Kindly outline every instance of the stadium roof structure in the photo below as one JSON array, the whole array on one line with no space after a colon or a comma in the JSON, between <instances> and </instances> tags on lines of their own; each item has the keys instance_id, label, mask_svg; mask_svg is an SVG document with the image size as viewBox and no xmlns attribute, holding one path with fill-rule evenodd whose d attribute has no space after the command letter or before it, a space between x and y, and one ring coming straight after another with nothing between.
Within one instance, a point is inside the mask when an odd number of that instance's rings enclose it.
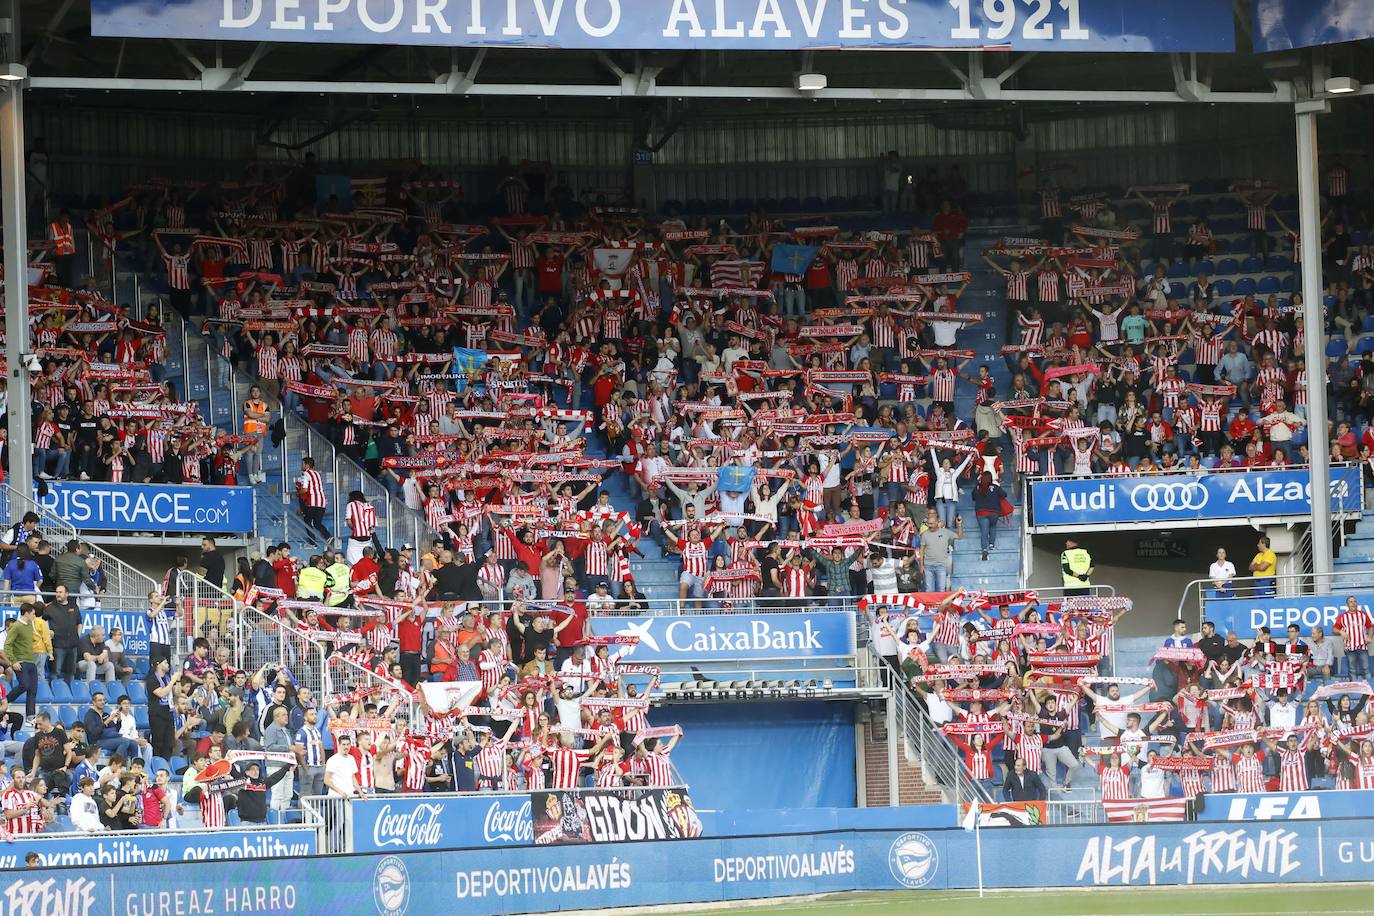
<instances>
[{"instance_id":1,"label":"stadium roof structure","mask_svg":"<svg viewBox=\"0 0 1374 916\"><path fill-rule=\"evenodd\" d=\"M384 107L389 98L504 97L519 115L521 99L562 98L703 100L726 108L751 101L789 102L808 106L826 102L923 104L972 103L1292 103L1321 94L1325 77L1334 73L1374 86L1374 43L1366 41L1273 54L1252 53L1250 0L1234 0L1235 53L1112 53L1002 50L577 50L516 47L458 47L229 41L92 37L92 0L9 0L17 6L21 40L13 57L27 69L29 89L80 93L125 90L217 93L216 107L234 110L233 98L260 93L340 93L374 95ZM796 89L797 73L823 73L827 86L818 90ZM169 9L186 0L163 0Z\"/></svg>"}]
</instances>

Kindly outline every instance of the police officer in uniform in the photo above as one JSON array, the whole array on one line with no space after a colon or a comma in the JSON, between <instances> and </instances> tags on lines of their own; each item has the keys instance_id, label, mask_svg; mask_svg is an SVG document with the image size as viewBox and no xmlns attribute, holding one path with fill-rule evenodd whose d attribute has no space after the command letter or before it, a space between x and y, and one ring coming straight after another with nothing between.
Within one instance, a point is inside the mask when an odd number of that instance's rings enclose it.
<instances>
[{"instance_id":1,"label":"police officer in uniform","mask_svg":"<svg viewBox=\"0 0 1374 916\"><path fill-rule=\"evenodd\" d=\"M1090 579L1094 570L1091 556L1088 551L1080 547L1076 541L1071 538L1065 541L1065 549L1061 555L1062 579L1066 596L1087 595L1092 584Z\"/></svg>"}]
</instances>

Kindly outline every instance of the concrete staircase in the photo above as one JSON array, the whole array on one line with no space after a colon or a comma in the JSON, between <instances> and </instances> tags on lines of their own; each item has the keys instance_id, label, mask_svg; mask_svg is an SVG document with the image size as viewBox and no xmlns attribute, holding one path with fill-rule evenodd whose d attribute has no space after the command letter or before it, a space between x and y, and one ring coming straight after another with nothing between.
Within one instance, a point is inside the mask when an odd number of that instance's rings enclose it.
<instances>
[{"instance_id":1,"label":"concrete staircase","mask_svg":"<svg viewBox=\"0 0 1374 916\"><path fill-rule=\"evenodd\" d=\"M1356 573L1367 574L1374 578L1374 509L1366 509L1352 533L1346 535L1345 543L1338 548L1338 555L1333 562L1333 570L1338 573Z\"/></svg>"},{"instance_id":2,"label":"concrete staircase","mask_svg":"<svg viewBox=\"0 0 1374 916\"><path fill-rule=\"evenodd\" d=\"M976 356L968 370L972 375L980 365L987 365L995 381L995 391L999 397L1009 386L1010 372L1001 353L1002 347L1013 342L1006 339L1006 319L1005 284L1001 276L988 268L981 258L981 251L990 247L998 237L1025 234L1013 225L971 226L965 245L964 266L973 276L961 302L961 310L984 313L985 320L961 332L960 346L975 350ZM1015 591L1020 587L1021 551L1021 506L1017 506L1015 513L1000 522L996 534L996 546L983 561L971 496L972 487L965 484L959 511L964 520L964 538L955 544L953 575L955 585L995 593ZM956 389L956 415L967 420L972 417L974 408L974 386L962 380ZM1014 466L1009 440L999 443L1004 469L1002 484L1011 496L1010 483Z\"/></svg>"},{"instance_id":3,"label":"concrete staircase","mask_svg":"<svg viewBox=\"0 0 1374 916\"><path fill-rule=\"evenodd\" d=\"M875 716L859 724L863 773L862 803L863 807L887 807L890 803L890 785L887 750L889 740L900 740L898 736L890 736L882 716ZM906 752L904 741L898 763L898 805L937 804L946 802L941 789L932 782L928 785L920 759Z\"/></svg>"}]
</instances>

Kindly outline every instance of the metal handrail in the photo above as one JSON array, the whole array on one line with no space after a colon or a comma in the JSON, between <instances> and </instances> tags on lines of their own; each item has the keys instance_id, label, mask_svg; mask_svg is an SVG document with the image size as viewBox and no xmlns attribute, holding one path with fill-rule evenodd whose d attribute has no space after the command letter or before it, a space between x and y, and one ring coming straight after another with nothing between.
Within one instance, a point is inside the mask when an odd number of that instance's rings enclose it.
<instances>
[{"instance_id":1,"label":"metal handrail","mask_svg":"<svg viewBox=\"0 0 1374 916\"><path fill-rule=\"evenodd\" d=\"M915 692L903 678L895 678L891 696L903 745L907 753L913 756L929 771L926 775L940 786L948 801L957 805L967 802L989 802L993 800L982 786L970 777L955 747L937 728L928 713L917 699ZM897 737L889 735L889 741Z\"/></svg>"},{"instance_id":2,"label":"metal handrail","mask_svg":"<svg viewBox=\"0 0 1374 916\"><path fill-rule=\"evenodd\" d=\"M1346 590L1357 591L1367 588L1370 577L1368 572L1336 570L1330 573L1307 572L1266 577L1237 577L1231 580L1232 594L1227 598L1206 594L1215 589L1212 578L1208 577L1193 579L1185 585L1177 609L1177 617L1186 620L1190 607L1196 606L1199 626L1206 618L1207 601L1226 600L1237 598L1269 598L1300 597ZM1272 582L1272 586L1258 586L1259 581ZM1195 592L1196 605L1190 605L1190 597Z\"/></svg>"},{"instance_id":3,"label":"metal handrail","mask_svg":"<svg viewBox=\"0 0 1374 916\"><path fill-rule=\"evenodd\" d=\"M33 511L39 516L39 527L44 529L48 539L56 547L70 540L77 540L89 545L91 550L101 561L102 570L106 578L106 588L108 592L124 595L142 593L145 597L150 592L158 589L159 585L153 579L82 536L75 526L42 504L16 491L8 484L4 484L0 493L8 510L11 523L17 522L26 512Z\"/></svg>"}]
</instances>

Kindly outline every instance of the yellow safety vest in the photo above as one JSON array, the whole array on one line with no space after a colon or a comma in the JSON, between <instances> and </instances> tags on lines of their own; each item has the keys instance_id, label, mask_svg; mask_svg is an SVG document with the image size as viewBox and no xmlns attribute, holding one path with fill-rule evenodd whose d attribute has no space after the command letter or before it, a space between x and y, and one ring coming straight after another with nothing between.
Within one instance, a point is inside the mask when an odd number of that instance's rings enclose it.
<instances>
[{"instance_id":1,"label":"yellow safety vest","mask_svg":"<svg viewBox=\"0 0 1374 916\"><path fill-rule=\"evenodd\" d=\"M328 589L327 604L331 606L338 606L347 601L351 593L351 571L349 565L342 563L335 563L325 570L326 575L331 577L332 583Z\"/></svg>"},{"instance_id":2,"label":"yellow safety vest","mask_svg":"<svg viewBox=\"0 0 1374 916\"><path fill-rule=\"evenodd\" d=\"M306 597L323 598L328 579L326 572L316 567L310 566L301 570L298 577L297 590L298 597Z\"/></svg>"},{"instance_id":3,"label":"yellow safety vest","mask_svg":"<svg viewBox=\"0 0 1374 916\"><path fill-rule=\"evenodd\" d=\"M1090 553L1080 547L1064 551L1061 555L1061 568L1067 565L1067 570L1062 573L1063 585L1068 588L1081 588L1091 585L1087 578L1088 570L1093 566Z\"/></svg>"}]
</instances>

